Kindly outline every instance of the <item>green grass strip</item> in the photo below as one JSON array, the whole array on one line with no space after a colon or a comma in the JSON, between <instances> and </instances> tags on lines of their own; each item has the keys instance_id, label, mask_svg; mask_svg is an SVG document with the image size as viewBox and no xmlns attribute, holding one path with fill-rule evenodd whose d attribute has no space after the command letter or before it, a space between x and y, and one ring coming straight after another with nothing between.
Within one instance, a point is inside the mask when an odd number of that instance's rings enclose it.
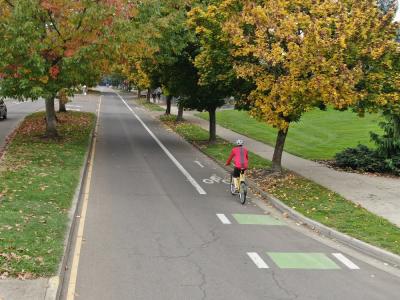
<instances>
[{"instance_id":1,"label":"green grass strip","mask_svg":"<svg viewBox=\"0 0 400 300\"><path fill-rule=\"evenodd\" d=\"M63 251L63 245L66 228L68 221L68 214L78 181L90 139L90 134L95 124L95 115L87 113L69 112L65 114L58 114L59 123L58 130L62 138L55 140L48 140L41 137L44 131L44 113L36 113L27 117L20 127L10 145L6 154L0 165L0 274L4 277L16 277L28 279L38 277L50 276L56 273Z\"/></svg>"},{"instance_id":2,"label":"green grass strip","mask_svg":"<svg viewBox=\"0 0 400 300\"><path fill-rule=\"evenodd\" d=\"M362 118L350 111L341 112L329 108L327 111L314 110L306 113L298 123L291 123L285 145L285 151L304 158L318 160L332 159L335 154L349 147L353 147L360 143L372 147L374 146L370 139L370 132L382 132L378 125L382 118L377 114L368 114ZM222 126L256 140L270 145L274 145L276 140L277 130L264 122L261 122L251 117L246 111L229 110L217 111L217 123ZM208 113L200 113L196 116L208 120Z\"/></svg>"},{"instance_id":3,"label":"green grass strip","mask_svg":"<svg viewBox=\"0 0 400 300\"><path fill-rule=\"evenodd\" d=\"M145 99L135 99L136 103L144 107L150 111L164 111L164 109L158 105L154 103L150 102L146 102L148 101Z\"/></svg>"},{"instance_id":4,"label":"green grass strip","mask_svg":"<svg viewBox=\"0 0 400 300\"><path fill-rule=\"evenodd\" d=\"M386 220L347 200L338 194L327 189L309 180L289 172L283 178L278 178L262 177L257 174L257 170L267 168L272 164L268 160L249 152L249 169L255 169L249 172L249 176L264 190L275 196L286 204L309 218L317 221L327 226L373 245L380 247L397 254L400 254L400 228ZM233 145L219 138L216 144L210 145L207 143L208 137L208 132L196 125L184 122L178 123L174 122L175 116L161 117L162 121L190 142L197 145L203 152L223 164L229 155Z\"/></svg>"}]
</instances>

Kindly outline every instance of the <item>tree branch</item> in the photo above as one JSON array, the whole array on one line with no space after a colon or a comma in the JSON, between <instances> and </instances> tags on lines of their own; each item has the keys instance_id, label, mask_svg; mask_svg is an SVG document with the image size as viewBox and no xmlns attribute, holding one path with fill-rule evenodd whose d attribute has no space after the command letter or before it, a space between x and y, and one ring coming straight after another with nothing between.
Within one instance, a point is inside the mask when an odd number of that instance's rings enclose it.
<instances>
[{"instance_id":1,"label":"tree branch","mask_svg":"<svg viewBox=\"0 0 400 300\"><path fill-rule=\"evenodd\" d=\"M6 0L4 1L10 6L14 8L14 5L10 2L12 1Z\"/></svg>"},{"instance_id":2,"label":"tree branch","mask_svg":"<svg viewBox=\"0 0 400 300\"><path fill-rule=\"evenodd\" d=\"M76 30L79 30L81 26L87 10L87 8L85 7L82 13L82 15L81 19L80 19L77 27Z\"/></svg>"},{"instance_id":3,"label":"tree branch","mask_svg":"<svg viewBox=\"0 0 400 300\"><path fill-rule=\"evenodd\" d=\"M58 29L54 20L52 16L51 11L48 10L47 13L48 11L48 15L53 26L60 38L65 42L65 41L62 35Z\"/></svg>"}]
</instances>

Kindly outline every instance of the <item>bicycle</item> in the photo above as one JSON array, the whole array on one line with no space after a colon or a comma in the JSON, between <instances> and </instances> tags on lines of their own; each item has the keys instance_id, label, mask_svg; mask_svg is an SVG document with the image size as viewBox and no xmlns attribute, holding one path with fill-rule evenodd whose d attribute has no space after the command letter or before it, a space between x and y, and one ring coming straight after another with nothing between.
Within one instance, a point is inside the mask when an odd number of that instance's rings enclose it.
<instances>
[{"instance_id":1,"label":"bicycle","mask_svg":"<svg viewBox=\"0 0 400 300\"><path fill-rule=\"evenodd\" d=\"M234 183L232 173L230 176L230 190L232 195L239 195L240 202L241 204L245 204L247 195L247 186L245 174L245 169L241 169L240 171L239 184L239 190L237 193Z\"/></svg>"}]
</instances>

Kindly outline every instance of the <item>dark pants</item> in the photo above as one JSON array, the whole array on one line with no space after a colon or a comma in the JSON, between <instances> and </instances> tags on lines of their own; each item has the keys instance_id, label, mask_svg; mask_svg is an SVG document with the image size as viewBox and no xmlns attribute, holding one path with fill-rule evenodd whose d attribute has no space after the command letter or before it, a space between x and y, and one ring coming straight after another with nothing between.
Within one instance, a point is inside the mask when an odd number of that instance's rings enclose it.
<instances>
[{"instance_id":1,"label":"dark pants","mask_svg":"<svg viewBox=\"0 0 400 300\"><path fill-rule=\"evenodd\" d=\"M247 169L242 169L235 167L232 173L233 178L237 178L240 177L241 172L243 172Z\"/></svg>"}]
</instances>

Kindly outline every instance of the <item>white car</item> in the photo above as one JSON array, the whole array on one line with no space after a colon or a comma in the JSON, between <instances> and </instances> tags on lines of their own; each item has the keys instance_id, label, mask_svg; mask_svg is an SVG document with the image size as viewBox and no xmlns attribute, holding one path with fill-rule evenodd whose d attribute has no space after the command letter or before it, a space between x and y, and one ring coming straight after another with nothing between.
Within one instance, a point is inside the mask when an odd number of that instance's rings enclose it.
<instances>
[{"instance_id":1,"label":"white car","mask_svg":"<svg viewBox=\"0 0 400 300\"><path fill-rule=\"evenodd\" d=\"M0 99L0 119L7 119L7 108L5 103L3 99Z\"/></svg>"}]
</instances>

